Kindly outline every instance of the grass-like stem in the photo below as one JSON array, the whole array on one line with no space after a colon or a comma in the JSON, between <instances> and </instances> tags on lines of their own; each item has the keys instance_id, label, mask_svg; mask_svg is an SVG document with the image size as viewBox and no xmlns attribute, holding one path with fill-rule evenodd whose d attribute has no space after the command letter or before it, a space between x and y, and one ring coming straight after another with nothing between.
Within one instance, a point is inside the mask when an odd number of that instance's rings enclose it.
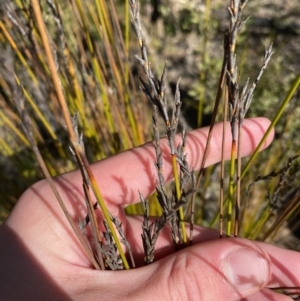
<instances>
[{"instance_id":1,"label":"grass-like stem","mask_svg":"<svg viewBox=\"0 0 300 301\"><path fill-rule=\"evenodd\" d=\"M300 84L300 72L297 76L290 89L275 115L270 124L263 137L259 143L255 150L247 162L241 174L241 179L244 177L253 162L256 158L258 154L265 142L267 138L271 132L274 128L284 111L286 107L292 98L293 96Z\"/></svg>"},{"instance_id":2,"label":"grass-like stem","mask_svg":"<svg viewBox=\"0 0 300 301\"><path fill-rule=\"evenodd\" d=\"M231 149L231 153L229 181L228 203L227 210L227 217L226 232L226 236L231 236L232 222L233 207L234 199L234 181L235 171L236 151L236 140L233 140L232 143Z\"/></svg>"},{"instance_id":3,"label":"grass-like stem","mask_svg":"<svg viewBox=\"0 0 300 301\"><path fill-rule=\"evenodd\" d=\"M66 124L70 140L78 161L80 167L82 161L89 177L92 189L103 213L114 239L121 258L126 269L129 269L129 266L123 251L114 227L112 223L107 209L95 179L87 161L84 155L79 148L69 112L67 105L61 86L58 74L56 68L55 63L48 38L46 29L39 4L38 0L32 0L32 5L35 15L40 32L49 66L52 76L53 82ZM82 170L82 174L84 173Z\"/></svg>"},{"instance_id":4,"label":"grass-like stem","mask_svg":"<svg viewBox=\"0 0 300 301\"><path fill-rule=\"evenodd\" d=\"M280 227L285 220L286 220L299 208L300 204L300 192L298 189L298 191L295 195L290 203L280 215L276 220L274 223L263 236L261 239L261 241L265 241L274 231Z\"/></svg>"},{"instance_id":5,"label":"grass-like stem","mask_svg":"<svg viewBox=\"0 0 300 301\"><path fill-rule=\"evenodd\" d=\"M173 154L172 157L172 167L174 179L176 194L177 200L179 201L181 197L181 193L179 177L178 169L177 165L176 154ZM184 214L182 206L180 206L178 210L179 213L180 223L182 234L183 244L186 244L187 242L187 238L184 220Z\"/></svg>"},{"instance_id":6,"label":"grass-like stem","mask_svg":"<svg viewBox=\"0 0 300 301\"><path fill-rule=\"evenodd\" d=\"M0 28L3 32L5 36L5 37L18 57L21 62L25 68L28 74L35 84L38 85L38 81L34 73L31 69L27 61L22 54L18 48L16 44L4 25L2 21L0 19Z\"/></svg>"},{"instance_id":7,"label":"grass-like stem","mask_svg":"<svg viewBox=\"0 0 300 301\"><path fill-rule=\"evenodd\" d=\"M264 135L249 159L246 164L242 171L240 178L242 180L253 163L265 142L277 123L284 111L300 84L300 72L295 79L291 87L276 113ZM212 228L216 223L219 217L219 212L214 218L210 224ZM228 202L228 198L227 196L224 202L224 206ZM235 184L234 189L235 190L236 189L236 185Z\"/></svg>"},{"instance_id":8,"label":"grass-like stem","mask_svg":"<svg viewBox=\"0 0 300 301\"><path fill-rule=\"evenodd\" d=\"M241 196L241 157L242 137L242 129L243 119L239 113L238 133L238 137L237 156L237 165L236 186L236 194L235 211L234 232L234 236L238 236L239 230L239 220L240 216Z\"/></svg>"}]
</instances>

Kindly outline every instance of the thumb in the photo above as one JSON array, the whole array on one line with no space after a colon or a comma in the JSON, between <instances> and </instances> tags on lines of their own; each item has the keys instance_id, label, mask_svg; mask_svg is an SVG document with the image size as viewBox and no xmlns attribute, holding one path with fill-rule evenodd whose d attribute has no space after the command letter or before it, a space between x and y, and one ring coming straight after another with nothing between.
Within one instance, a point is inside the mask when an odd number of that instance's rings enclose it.
<instances>
[{"instance_id":1,"label":"thumb","mask_svg":"<svg viewBox=\"0 0 300 301\"><path fill-rule=\"evenodd\" d=\"M263 288L269 280L271 272L270 269L270 260L267 254L253 242L247 240L236 238L229 238L227 239L217 240L196 245L169 256L148 266L134 270L118 273L118 278L123 274L122 284L131 290L127 292L128 300L143 300L187 300L208 301L225 300L230 301L239 300L252 294Z\"/></svg>"}]
</instances>

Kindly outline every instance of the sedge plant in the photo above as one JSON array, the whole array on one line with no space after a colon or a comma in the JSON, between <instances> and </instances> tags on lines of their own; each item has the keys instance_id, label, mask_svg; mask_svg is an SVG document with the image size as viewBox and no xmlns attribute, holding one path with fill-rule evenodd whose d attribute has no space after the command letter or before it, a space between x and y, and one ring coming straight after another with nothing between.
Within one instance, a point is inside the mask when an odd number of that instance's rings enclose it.
<instances>
[{"instance_id":1,"label":"sedge plant","mask_svg":"<svg viewBox=\"0 0 300 301\"><path fill-rule=\"evenodd\" d=\"M273 53L272 46L268 47L259 72L249 89L247 79L240 90L241 79L238 56L238 35L248 25L242 17L247 1L243 0L229 0L229 25L224 37L224 50L221 72L216 78L217 85L207 141L198 175L187 165L185 149L187 130L180 117L183 100L180 90L181 78L176 79L174 94L170 93L167 77L168 70L172 69L172 64L154 61L164 66L160 76L155 73L157 69L152 62L153 48L149 47L145 38L147 30L140 11L141 5L135 0L126 1L123 14L113 1L73 0L70 5L54 0L41 3L37 0L7 2L3 3L0 24L0 47L6 55L2 57L0 84L1 89L0 110L1 125L7 130L7 135L0 139L1 155L8 157L31 146L43 173L52 188L60 205L95 269L109 269L113 270L134 268L135 264L130 247L123 232L121 223L109 213L88 162L98 160L143 143L153 137L153 145L156 154L157 184L154 203L140 194L141 206L127 210L129 214L143 214L142 237L146 264L151 264L155 259L155 244L162 229L169 225L175 251L192 244L195 221L203 214L196 211L197 204L206 196L198 192L210 182L206 177L214 175L213 169L208 173L204 167L214 126L219 117L223 122L225 135L227 122L229 118L232 136L232 149L229 167L221 162L218 201L214 204L217 214L211 223L213 227L218 219L221 238L226 224L226 236L243 236L264 241L274 239L283 223L299 214L299 189L293 188L293 194L280 209L273 210L280 194L286 192L283 188L285 182L297 173L297 153L284 159L288 162L285 166L255 180L249 171L255 167L254 161L267 136L278 122L298 88L300 82L298 73L286 97L272 119L271 125L256 150L244 166L239 152L243 141L241 133L244 117L257 90L257 85ZM53 184L52 176L72 169L76 166L81 170L87 214L84 221L73 220ZM251 179L253 183L274 177L280 178L271 188L268 201L259 198L257 209L249 215L249 209L253 207L245 192L246 180ZM162 175L163 160L160 142L161 132L168 138L175 185L170 189ZM136 81L129 67L131 48L138 49L141 54L135 56L135 63L142 73ZM197 122L200 126L203 113L205 96L208 90L204 86L199 96ZM210 28L211 2L206 0L205 17L205 36ZM36 170L36 166L28 156L29 167L16 154L15 161L26 171ZM95 216L95 207L100 207L103 214L103 226L105 230L101 232ZM86 227L91 227L93 249L83 237ZM203 65L209 63L209 55L205 37ZM157 216L154 222L150 223L151 209L153 205ZM201 85L206 83L206 72L200 73ZM42 176L37 170L30 179L34 180ZM152 114L143 115L145 108L152 107ZM135 38L130 36L130 16ZM178 133L182 136L180 142L176 144L175 137ZM42 148L51 140L51 148ZM191 231L186 231L185 223L189 223ZM269 169L272 164L271 158L266 164ZM92 193L98 201L92 204ZM288 132L290 122L283 128ZM77 22L69 20L71 14ZM280 164L283 166L284 158L280 158ZM148 133L148 128L152 128L152 135ZM224 143L220 151L224 154ZM227 215L222 214L227 207ZM225 172L229 168L228 177Z\"/></svg>"}]
</instances>

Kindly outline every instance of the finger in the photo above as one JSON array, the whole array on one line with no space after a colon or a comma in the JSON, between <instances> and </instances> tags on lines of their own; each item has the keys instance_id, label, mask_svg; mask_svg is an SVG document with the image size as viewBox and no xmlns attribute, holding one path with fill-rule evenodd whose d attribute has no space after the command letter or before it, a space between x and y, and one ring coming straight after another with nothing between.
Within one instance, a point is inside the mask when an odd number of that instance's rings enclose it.
<instances>
[{"instance_id":1,"label":"finger","mask_svg":"<svg viewBox=\"0 0 300 301\"><path fill-rule=\"evenodd\" d=\"M268 244L260 242L256 242L257 245L267 253L271 261L271 275L267 286L271 288L282 287L300 287L300 256L299 252L284 249ZM134 251L134 256L138 265L143 265L143 251L141 239L141 217L134 216L136 217L128 217L128 219L130 226L126 234ZM165 228L162 232L157 241L154 255L156 260L166 257L174 252L174 248L168 228ZM219 238L219 231L213 229L201 227L195 227L194 232L193 243L196 244L202 243L214 240L221 242ZM129 230L131 229L136 229L133 231Z\"/></svg>"},{"instance_id":2,"label":"finger","mask_svg":"<svg viewBox=\"0 0 300 301\"><path fill-rule=\"evenodd\" d=\"M271 288L280 287L300 287L300 265L299 256L300 258L299 252L284 249L265 243L260 243L260 245L268 254L272 262L272 272L270 280L268 283L268 287L273 287Z\"/></svg>"},{"instance_id":3,"label":"finger","mask_svg":"<svg viewBox=\"0 0 300 301\"><path fill-rule=\"evenodd\" d=\"M269 300L276 301L292 301L292 299L288 296L278 293L266 288L265 288L260 291L252 295L242 299L241 301L258 301L256 300L263 301L271 301Z\"/></svg>"},{"instance_id":4,"label":"finger","mask_svg":"<svg viewBox=\"0 0 300 301\"><path fill-rule=\"evenodd\" d=\"M211 241L188 248L165 258L148 266L128 271L123 271L116 273L106 272L105 281L93 271L87 271L86 279L90 279L90 283L93 283L92 290L99 291L110 283L119 283L118 287L114 291L114 296L110 296L112 300L120 298L120 296L126 296L128 300L203 300L207 301L224 300L230 301L239 300L256 292L263 288L268 281L271 273L270 268L270 260L267 254L253 242L242 239L230 239L215 241Z\"/></svg>"},{"instance_id":5,"label":"finger","mask_svg":"<svg viewBox=\"0 0 300 301\"><path fill-rule=\"evenodd\" d=\"M150 142L142 146L122 153L92 165L92 168L100 188L106 201L114 204L121 205L130 204L139 201L138 190L146 197L155 190L157 175L154 163L156 160L154 147ZM244 156L251 154L258 144L270 123L266 118L254 118L245 120L243 124L243 141L241 154ZM199 169L207 139L209 129L207 127L192 131L188 134L186 152L187 156L187 160L191 169ZM206 162L206 166L219 162L221 158L222 134L222 124L220 123L215 125ZM172 178L172 167L170 159L170 151L168 147L168 143L166 139L162 139L161 144L164 162L163 171L166 182ZM79 172L75 172L64 175L61 179L76 186L81 186L82 181ZM228 124L225 141L225 158L229 159L230 155L231 141L230 129ZM273 132L267 140L263 148L267 147L270 143L273 137ZM180 144L180 137L178 136L175 141Z\"/></svg>"}]
</instances>

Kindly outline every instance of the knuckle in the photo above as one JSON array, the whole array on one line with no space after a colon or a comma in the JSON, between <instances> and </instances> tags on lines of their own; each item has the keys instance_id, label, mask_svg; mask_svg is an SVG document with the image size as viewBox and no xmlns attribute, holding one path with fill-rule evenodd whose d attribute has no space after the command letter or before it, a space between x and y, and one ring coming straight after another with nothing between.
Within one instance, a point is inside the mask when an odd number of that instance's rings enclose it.
<instances>
[{"instance_id":1,"label":"knuckle","mask_svg":"<svg viewBox=\"0 0 300 301\"><path fill-rule=\"evenodd\" d=\"M195 268L195 260L194 256L189 257L186 253L182 253L177 255L174 261L170 270L170 274L168 278L168 290L170 294L172 300L185 300L194 301L202 300L202 295L199 276Z\"/></svg>"}]
</instances>

